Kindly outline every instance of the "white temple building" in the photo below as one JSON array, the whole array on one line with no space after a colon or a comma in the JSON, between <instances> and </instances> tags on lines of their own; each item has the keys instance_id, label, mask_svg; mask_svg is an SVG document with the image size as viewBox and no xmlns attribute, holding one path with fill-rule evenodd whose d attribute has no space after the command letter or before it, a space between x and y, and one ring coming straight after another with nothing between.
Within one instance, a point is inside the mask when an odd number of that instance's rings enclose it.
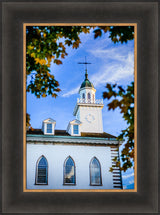
<instances>
[{"instance_id":1,"label":"white temple building","mask_svg":"<svg viewBox=\"0 0 160 215\"><path fill-rule=\"evenodd\" d=\"M42 129L36 129L28 130L26 139L27 143L27 189L91 189L122 189L122 178L120 169L118 167L114 167L113 173L108 170L115 164L113 160L115 156L119 157L119 147L122 143L122 141L118 141L116 137L103 131L102 110L103 106L103 99L96 99L96 90L88 78L87 70L86 69L85 79L81 85L79 91L79 96L73 112L75 119L69 122L66 130L56 130L56 119L48 118L42 122Z\"/></svg>"}]
</instances>

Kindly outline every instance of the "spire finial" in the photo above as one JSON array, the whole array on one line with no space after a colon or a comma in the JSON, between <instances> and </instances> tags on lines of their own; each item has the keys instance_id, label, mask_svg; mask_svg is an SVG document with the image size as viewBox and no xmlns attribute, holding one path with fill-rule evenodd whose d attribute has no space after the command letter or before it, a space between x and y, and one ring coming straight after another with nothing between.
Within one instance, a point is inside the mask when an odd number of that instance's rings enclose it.
<instances>
[{"instance_id":1,"label":"spire finial","mask_svg":"<svg viewBox=\"0 0 160 215\"><path fill-rule=\"evenodd\" d=\"M88 79L87 66L87 64L92 64L88 62L87 63L86 57L85 55L85 62L80 62L77 64L84 64L85 66L85 79Z\"/></svg>"},{"instance_id":2,"label":"spire finial","mask_svg":"<svg viewBox=\"0 0 160 215\"><path fill-rule=\"evenodd\" d=\"M85 80L89 79L88 78L88 74L86 69L85 76Z\"/></svg>"}]
</instances>

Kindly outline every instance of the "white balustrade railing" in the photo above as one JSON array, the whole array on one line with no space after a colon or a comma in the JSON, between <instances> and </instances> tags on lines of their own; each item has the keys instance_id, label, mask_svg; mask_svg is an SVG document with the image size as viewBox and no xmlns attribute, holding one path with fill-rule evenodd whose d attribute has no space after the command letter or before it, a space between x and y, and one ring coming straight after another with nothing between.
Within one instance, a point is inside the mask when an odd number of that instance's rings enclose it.
<instances>
[{"instance_id":1,"label":"white balustrade railing","mask_svg":"<svg viewBox=\"0 0 160 215\"><path fill-rule=\"evenodd\" d=\"M86 104L84 103L90 104L88 103L93 104L103 104L103 99L93 99L95 100L87 99L77 98L77 103L83 103Z\"/></svg>"}]
</instances>

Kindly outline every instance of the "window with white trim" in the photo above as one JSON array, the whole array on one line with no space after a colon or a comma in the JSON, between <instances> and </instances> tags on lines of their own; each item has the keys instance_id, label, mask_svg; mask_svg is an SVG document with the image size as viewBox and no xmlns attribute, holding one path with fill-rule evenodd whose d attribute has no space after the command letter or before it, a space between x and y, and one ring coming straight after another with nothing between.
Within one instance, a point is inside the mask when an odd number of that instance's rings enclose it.
<instances>
[{"instance_id":1,"label":"window with white trim","mask_svg":"<svg viewBox=\"0 0 160 215\"><path fill-rule=\"evenodd\" d=\"M100 163L96 157L92 158L92 159L90 163L90 185L102 185L101 174L101 168Z\"/></svg>"},{"instance_id":2,"label":"window with white trim","mask_svg":"<svg viewBox=\"0 0 160 215\"><path fill-rule=\"evenodd\" d=\"M73 125L73 134L79 134L79 126L77 125Z\"/></svg>"},{"instance_id":3,"label":"window with white trim","mask_svg":"<svg viewBox=\"0 0 160 215\"><path fill-rule=\"evenodd\" d=\"M65 160L64 165L64 184L76 185L75 184L75 164L72 158L70 156Z\"/></svg>"},{"instance_id":4,"label":"window with white trim","mask_svg":"<svg viewBox=\"0 0 160 215\"><path fill-rule=\"evenodd\" d=\"M48 184L48 164L47 159L43 156L42 156L38 159L36 167L36 184L43 184L41 185L45 184Z\"/></svg>"},{"instance_id":5,"label":"window with white trim","mask_svg":"<svg viewBox=\"0 0 160 215\"><path fill-rule=\"evenodd\" d=\"M47 125L47 133L52 133L52 125L53 124L49 123Z\"/></svg>"}]
</instances>

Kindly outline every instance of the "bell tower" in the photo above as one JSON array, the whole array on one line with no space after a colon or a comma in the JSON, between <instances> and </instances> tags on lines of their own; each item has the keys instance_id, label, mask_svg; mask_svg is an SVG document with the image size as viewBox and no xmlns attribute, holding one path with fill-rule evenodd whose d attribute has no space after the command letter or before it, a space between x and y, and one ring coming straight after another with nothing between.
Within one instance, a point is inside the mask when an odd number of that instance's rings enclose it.
<instances>
[{"instance_id":1,"label":"bell tower","mask_svg":"<svg viewBox=\"0 0 160 215\"><path fill-rule=\"evenodd\" d=\"M96 90L93 85L89 80L88 78L87 67L85 70L85 78L80 87L79 92L79 98L77 99L77 103L74 110L73 115L77 117L75 118L80 121L82 123L80 128L81 132L94 133L103 133L102 111L103 106L103 99L96 99ZM86 61L84 64L88 64Z\"/></svg>"},{"instance_id":2,"label":"bell tower","mask_svg":"<svg viewBox=\"0 0 160 215\"><path fill-rule=\"evenodd\" d=\"M89 80L88 78L88 74L86 70L85 76L85 80L84 81L81 85L80 89L79 90L80 99L85 103L95 103L95 94L96 90L93 85Z\"/></svg>"}]
</instances>

